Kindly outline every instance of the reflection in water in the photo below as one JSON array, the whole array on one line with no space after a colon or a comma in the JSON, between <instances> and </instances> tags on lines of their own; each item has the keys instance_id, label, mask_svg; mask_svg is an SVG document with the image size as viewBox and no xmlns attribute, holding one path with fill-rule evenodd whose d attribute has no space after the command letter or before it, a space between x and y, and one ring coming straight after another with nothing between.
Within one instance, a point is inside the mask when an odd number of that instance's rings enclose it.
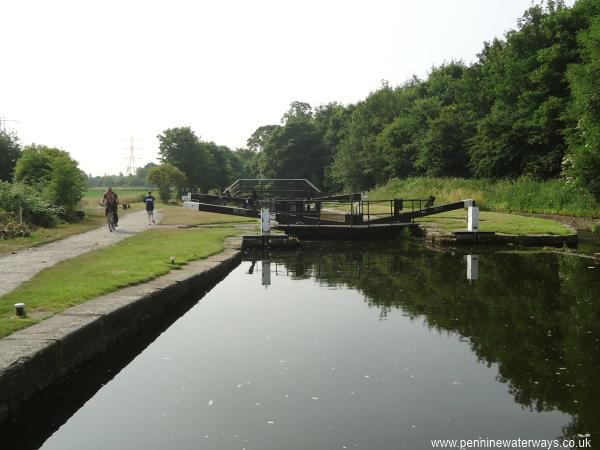
<instances>
[{"instance_id":1,"label":"reflection in water","mask_svg":"<svg viewBox=\"0 0 600 450\"><path fill-rule=\"evenodd\" d=\"M459 263L461 256L438 252L425 252L410 243L400 251L384 247L364 249L356 246L351 251L305 249L298 253L270 257L286 265L293 277L300 279L315 277L323 284L331 287L344 285L362 291L368 304L379 309L382 319L395 310L401 310L414 318L422 316L433 330L458 333L468 340L478 358L488 364L498 364L500 381L506 383L516 402L533 411L561 411L571 416L571 423L562 431L565 437L575 438L592 433L592 441L600 442L600 316L600 267L578 257L536 252L493 253L465 256L468 285L457 281L464 277L464 265Z\"/></svg>"},{"instance_id":2,"label":"reflection in water","mask_svg":"<svg viewBox=\"0 0 600 450\"><path fill-rule=\"evenodd\" d=\"M466 254L467 274L467 280L472 281L479 279L478 260L478 255Z\"/></svg>"},{"instance_id":3,"label":"reflection in water","mask_svg":"<svg viewBox=\"0 0 600 450\"><path fill-rule=\"evenodd\" d=\"M599 441L600 362L599 267L588 260L555 254L534 252L490 253L479 249L476 256L431 251L417 244L325 246L293 253L262 255L242 264L104 385L48 439L44 438L43 450L61 450L73 448L127 450L199 449L298 450L353 448L387 450L432 448L430 439L515 438L574 438L591 434L592 442Z\"/></svg>"},{"instance_id":4,"label":"reflection in water","mask_svg":"<svg viewBox=\"0 0 600 450\"><path fill-rule=\"evenodd\" d=\"M266 287L268 287L271 283L271 272L270 261L268 260L263 260L262 263L262 285Z\"/></svg>"}]
</instances>

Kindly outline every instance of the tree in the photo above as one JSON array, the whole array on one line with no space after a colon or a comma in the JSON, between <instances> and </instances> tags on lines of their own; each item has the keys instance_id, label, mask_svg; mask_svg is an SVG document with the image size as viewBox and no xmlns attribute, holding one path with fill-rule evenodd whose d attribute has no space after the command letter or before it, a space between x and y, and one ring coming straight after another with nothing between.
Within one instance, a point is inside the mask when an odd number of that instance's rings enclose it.
<instances>
[{"instance_id":1,"label":"tree","mask_svg":"<svg viewBox=\"0 0 600 450\"><path fill-rule=\"evenodd\" d=\"M263 174L269 178L305 178L317 185L322 186L324 179L324 168L331 162L331 157L324 143L322 134L312 122L300 119L288 121L285 126L276 131L263 149L264 161Z\"/></svg>"},{"instance_id":2,"label":"tree","mask_svg":"<svg viewBox=\"0 0 600 450\"><path fill-rule=\"evenodd\" d=\"M467 142L467 138L470 134L468 125L465 121L465 115L457 110L456 104L442 108L439 114L435 119L431 119L426 133L423 138L415 165L428 176L445 176L464 177L469 175Z\"/></svg>"},{"instance_id":3,"label":"tree","mask_svg":"<svg viewBox=\"0 0 600 450\"><path fill-rule=\"evenodd\" d=\"M76 161L66 155L62 155L55 158L51 161L52 169L52 175L47 187L47 197L54 205L61 206L68 210L73 210L79 203L86 189L85 176L79 169Z\"/></svg>"},{"instance_id":4,"label":"tree","mask_svg":"<svg viewBox=\"0 0 600 450\"><path fill-rule=\"evenodd\" d=\"M589 189L596 199L600 201L600 80L598 76L600 69L600 15L593 20L589 29L580 35L579 41L581 45L582 63L571 67L568 75L574 95L573 111L577 119L577 127L569 137L569 153L565 159L564 170L566 175L570 176L580 185Z\"/></svg>"},{"instance_id":5,"label":"tree","mask_svg":"<svg viewBox=\"0 0 600 450\"><path fill-rule=\"evenodd\" d=\"M157 164L151 162L142 167L139 167L136 169L135 182L134 186L142 186L146 184L146 181L149 170L153 167L157 167Z\"/></svg>"},{"instance_id":6,"label":"tree","mask_svg":"<svg viewBox=\"0 0 600 450\"><path fill-rule=\"evenodd\" d=\"M270 138L274 132L281 127L278 125L266 125L257 128L250 137L247 141L247 145L249 149L255 152L259 152L263 150L265 144Z\"/></svg>"},{"instance_id":7,"label":"tree","mask_svg":"<svg viewBox=\"0 0 600 450\"><path fill-rule=\"evenodd\" d=\"M21 157L17 162L15 169L15 181L33 185L38 184L47 185L52 176L52 160L61 156L69 157L68 153L58 149L40 145L32 144L24 148Z\"/></svg>"},{"instance_id":8,"label":"tree","mask_svg":"<svg viewBox=\"0 0 600 450\"><path fill-rule=\"evenodd\" d=\"M158 186L159 190L159 197L163 202L168 203L171 197L172 189L175 189L179 193L185 185L187 181L185 174L174 166L168 163L163 164L150 168L147 179L149 183Z\"/></svg>"},{"instance_id":9,"label":"tree","mask_svg":"<svg viewBox=\"0 0 600 450\"><path fill-rule=\"evenodd\" d=\"M335 102L317 107L313 114L313 122L323 136L323 141L329 155L328 160L324 168L324 179L321 188L324 192L330 193L339 192L343 189L343 184L341 183L332 176L332 165L341 143L346 135L349 122L352 114L353 106L345 106Z\"/></svg>"},{"instance_id":10,"label":"tree","mask_svg":"<svg viewBox=\"0 0 600 450\"><path fill-rule=\"evenodd\" d=\"M387 83L383 83L382 87L354 106L350 119L347 123L346 130L337 150L332 167L332 176L334 180L352 190L360 190L374 187L378 183L385 182L387 178L386 174L380 169L386 165L384 156L376 144L377 136L395 119L410 107L410 99L401 95L402 87L395 90L389 87Z\"/></svg>"},{"instance_id":11,"label":"tree","mask_svg":"<svg viewBox=\"0 0 600 450\"><path fill-rule=\"evenodd\" d=\"M163 163L169 163L184 173L191 189L198 188L205 191L214 186L213 177L215 166L214 160L209 147L210 143L202 142L189 127L180 127L165 130L162 135L158 135L159 143L159 150L160 158Z\"/></svg>"},{"instance_id":12,"label":"tree","mask_svg":"<svg viewBox=\"0 0 600 450\"><path fill-rule=\"evenodd\" d=\"M289 110L282 116L281 123L284 124L291 120L298 120L307 121L313 118L312 109L310 104L303 102L295 101L290 104Z\"/></svg>"},{"instance_id":13,"label":"tree","mask_svg":"<svg viewBox=\"0 0 600 450\"><path fill-rule=\"evenodd\" d=\"M8 133L5 131L0 131L0 181L9 181L12 179L15 166L17 161L21 155L21 148L19 144L19 140L16 134Z\"/></svg>"}]
</instances>

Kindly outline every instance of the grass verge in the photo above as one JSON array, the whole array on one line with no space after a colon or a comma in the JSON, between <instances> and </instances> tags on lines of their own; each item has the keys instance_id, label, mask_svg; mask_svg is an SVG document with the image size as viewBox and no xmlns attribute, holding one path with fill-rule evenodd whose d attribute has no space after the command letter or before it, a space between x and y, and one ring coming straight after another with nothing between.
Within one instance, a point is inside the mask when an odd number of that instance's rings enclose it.
<instances>
[{"instance_id":1,"label":"grass verge","mask_svg":"<svg viewBox=\"0 0 600 450\"><path fill-rule=\"evenodd\" d=\"M196 211L184 208L180 206L172 205L158 204L157 207L164 215L161 225L197 225L220 224L251 223L258 223L258 219L252 218L235 216L216 213Z\"/></svg>"},{"instance_id":2,"label":"grass verge","mask_svg":"<svg viewBox=\"0 0 600 450\"><path fill-rule=\"evenodd\" d=\"M480 214L480 231L494 231L500 233L515 235L531 235L538 234L559 235L564 236L572 234L572 230L559 223L552 220L494 212L488 212L482 211ZM426 227L440 230L445 232L462 231L467 230L467 214L465 210L456 210L418 219L415 221Z\"/></svg>"},{"instance_id":3,"label":"grass verge","mask_svg":"<svg viewBox=\"0 0 600 450\"><path fill-rule=\"evenodd\" d=\"M60 263L41 272L12 292L0 297L0 337L6 336L20 329L27 327L63 310L88 300L117 290L121 288L151 280L193 260L201 259L222 251L225 238L239 233L234 228L182 229L163 228L153 229L125 240L116 245L88 253ZM25 302L29 318L17 318L14 311L14 303ZM176 265L170 264L170 256L175 256Z\"/></svg>"}]
</instances>

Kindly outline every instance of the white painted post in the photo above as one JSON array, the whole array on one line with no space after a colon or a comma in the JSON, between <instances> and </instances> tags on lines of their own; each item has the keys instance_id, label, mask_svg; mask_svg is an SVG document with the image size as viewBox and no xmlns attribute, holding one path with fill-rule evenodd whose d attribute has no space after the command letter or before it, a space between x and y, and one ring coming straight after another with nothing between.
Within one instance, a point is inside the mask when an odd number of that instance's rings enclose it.
<instances>
[{"instance_id":1,"label":"white painted post","mask_svg":"<svg viewBox=\"0 0 600 450\"><path fill-rule=\"evenodd\" d=\"M268 208L261 208L261 235L266 236L270 235L270 213Z\"/></svg>"},{"instance_id":2,"label":"white painted post","mask_svg":"<svg viewBox=\"0 0 600 450\"><path fill-rule=\"evenodd\" d=\"M467 230L470 232L478 232L479 230L479 208L474 206L469 206L468 209L468 223Z\"/></svg>"},{"instance_id":3,"label":"white painted post","mask_svg":"<svg viewBox=\"0 0 600 450\"><path fill-rule=\"evenodd\" d=\"M478 255L467 255L467 280L471 281L472 280L477 280L478 278Z\"/></svg>"}]
</instances>

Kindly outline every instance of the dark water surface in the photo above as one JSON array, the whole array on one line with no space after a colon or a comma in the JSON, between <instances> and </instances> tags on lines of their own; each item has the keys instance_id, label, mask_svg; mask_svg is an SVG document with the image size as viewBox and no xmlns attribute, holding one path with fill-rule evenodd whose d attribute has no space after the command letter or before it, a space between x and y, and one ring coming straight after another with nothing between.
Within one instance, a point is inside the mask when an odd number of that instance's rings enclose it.
<instances>
[{"instance_id":1,"label":"dark water surface","mask_svg":"<svg viewBox=\"0 0 600 450\"><path fill-rule=\"evenodd\" d=\"M399 243L371 246L321 247L245 261L106 384L45 442L42 449L244 449L248 450L319 449L432 449L430 439L554 439L591 437L592 443L600 441L600 265L584 258L537 252L493 252L470 255L436 252L417 245Z\"/></svg>"}]
</instances>

